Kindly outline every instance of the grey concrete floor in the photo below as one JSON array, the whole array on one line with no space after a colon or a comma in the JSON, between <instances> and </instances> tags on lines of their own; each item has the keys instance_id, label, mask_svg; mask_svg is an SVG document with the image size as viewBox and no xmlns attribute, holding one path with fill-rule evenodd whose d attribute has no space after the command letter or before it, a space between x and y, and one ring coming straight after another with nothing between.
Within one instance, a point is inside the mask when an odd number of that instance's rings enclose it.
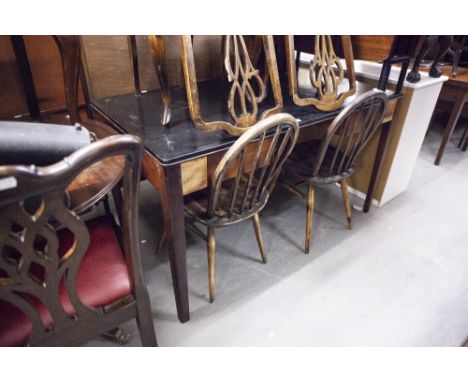
<instances>
[{"instance_id":1,"label":"grey concrete floor","mask_svg":"<svg viewBox=\"0 0 468 382\"><path fill-rule=\"evenodd\" d=\"M439 127L428 132L407 191L380 209L375 207L367 214L353 210L354 227L352 231L346 229L340 190L334 186L320 187L317 192L311 250L309 255L303 253L305 206L300 199L280 188L276 189L261 218L268 259L267 265L261 263L253 229L249 221L218 230L216 265L216 301L211 305L208 300L206 248L204 241L187 232L187 257L191 320L181 325L177 318L166 248L155 256L154 251L163 227L159 194L146 182L142 183L140 213L143 264L151 298L153 317L160 346L308 346L459 346L468 332L468 155L455 147L462 130L458 129L447 150L441 166L432 165L443 133ZM130 322L122 326L133 334L132 346L140 345L136 323ZM98 338L87 345L92 346L112 346L110 342ZM355 205L362 205L362 200L352 197Z\"/></svg>"}]
</instances>

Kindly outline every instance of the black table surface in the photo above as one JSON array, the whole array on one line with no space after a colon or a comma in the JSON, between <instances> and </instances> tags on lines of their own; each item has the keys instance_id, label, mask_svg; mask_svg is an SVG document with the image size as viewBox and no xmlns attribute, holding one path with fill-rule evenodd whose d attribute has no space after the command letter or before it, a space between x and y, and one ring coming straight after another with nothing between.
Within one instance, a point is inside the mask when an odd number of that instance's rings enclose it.
<instances>
[{"instance_id":1,"label":"black table surface","mask_svg":"<svg viewBox=\"0 0 468 382\"><path fill-rule=\"evenodd\" d=\"M146 150L158 159L162 165L169 165L179 163L217 152L228 148L236 138L229 135L225 131L205 132L196 129L190 118L185 89L181 87L172 87L171 91L172 101L172 116L170 126L164 127L161 123L161 116L163 112L163 106L160 90L146 92L139 95L132 93L108 97L91 101L92 106L109 120L122 132L136 135L142 138ZM199 82L200 108L203 121L230 120L227 108L227 96L229 89L219 81L209 81ZM286 89L283 89L283 112L289 113L299 120L300 128L316 125L325 121L330 121L341 111L326 112L320 111L313 107L301 107L294 105ZM273 105L273 101L268 97L263 106L259 108L259 113ZM371 88L366 84L358 84L357 95ZM307 90L302 89L301 97L309 95ZM348 98L345 105L350 102Z\"/></svg>"}]
</instances>

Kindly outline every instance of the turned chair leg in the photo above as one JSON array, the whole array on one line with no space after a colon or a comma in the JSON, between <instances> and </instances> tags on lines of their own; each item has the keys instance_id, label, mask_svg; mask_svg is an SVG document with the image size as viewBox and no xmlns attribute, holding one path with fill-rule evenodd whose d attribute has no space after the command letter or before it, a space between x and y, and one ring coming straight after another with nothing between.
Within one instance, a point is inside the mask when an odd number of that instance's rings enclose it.
<instances>
[{"instance_id":1,"label":"turned chair leg","mask_svg":"<svg viewBox=\"0 0 468 382\"><path fill-rule=\"evenodd\" d=\"M208 238L207 242L208 260L209 291L210 299L210 303L213 303L215 298L215 286L214 288L215 282L215 227L208 227Z\"/></svg>"},{"instance_id":2,"label":"turned chair leg","mask_svg":"<svg viewBox=\"0 0 468 382\"><path fill-rule=\"evenodd\" d=\"M253 215L252 220L254 227L258 245L261 255L263 264L267 263L266 255L264 247L263 239L261 229L260 223L259 216L260 215L257 214Z\"/></svg>"},{"instance_id":3,"label":"turned chair leg","mask_svg":"<svg viewBox=\"0 0 468 382\"><path fill-rule=\"evenodd\" d=\"M308 187L307 203L306 226L305 248L304 251L305 253L309 253L310 239L311 234L313 217L314 203L314 197L315 189L313 184L309 184Z\"/></svg>"},{"instance_id":4,"label":"turned chair leg","mask_svg":"<svg viewBox=\"0 0 468 382\"><path fill-rule=\"evenodd\" d=\"M341 186L342 194L345 211L347 219L347 221L348 229L352 229L352 210L350 201L349 196L348 187L346 179L344 179L340 182Z\"/></svg>"}]
</instances>

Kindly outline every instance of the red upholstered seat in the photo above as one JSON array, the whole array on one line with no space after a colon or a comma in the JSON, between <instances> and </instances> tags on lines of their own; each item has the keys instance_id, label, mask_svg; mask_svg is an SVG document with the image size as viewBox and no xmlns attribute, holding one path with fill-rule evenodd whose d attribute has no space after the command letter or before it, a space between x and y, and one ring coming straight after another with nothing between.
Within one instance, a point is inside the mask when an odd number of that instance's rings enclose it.
<instances>
[{"instance_id":1,"label":"red upholstered seat","mask_svg":"<svg viewBox=\"0 0 468 382\"><path fill-rule=\"evenodd\" d=\"M79 297L84 304L93 307L104 306L132 293L128 269L114 229L111 216L102 216L86 222L90 236L90 243L86 254L80 266L77 279L77 292ZM26 344L32 331L32 326L27 316L14 306L0 299L0 346L17 346ZM59 255L63 256L73 243L73 234L67 230L62 230L57 233L60 240ZM52 319L49 313L43 305L37 301L32 301L46 326L52 324ZM66 293L63 282L59 290L61 302L65 310L69 314L75 313Z\"/></svg>"}]
</instances>

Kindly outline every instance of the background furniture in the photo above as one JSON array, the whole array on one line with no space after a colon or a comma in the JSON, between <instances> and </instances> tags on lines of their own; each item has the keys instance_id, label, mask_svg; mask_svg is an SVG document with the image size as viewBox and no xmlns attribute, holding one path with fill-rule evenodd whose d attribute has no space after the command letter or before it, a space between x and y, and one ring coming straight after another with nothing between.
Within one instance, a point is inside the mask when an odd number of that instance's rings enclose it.
<instances>
[{"instance_id":1,"label":"background furniture","mask_svg":"<svg viewBox=\"0 0 468 382\"><path fill-rule=\"evenodd\" d=\"M289 190L305 199L307 203L306 231L304 252L309 254L309 246L312 227L314 203L314 191L316 185L340 183L349 229L352 228L352 212L348 194L347 180L357 169L356 161L360 153L382 123L387 105L387 97L383 91L372 90L359 96L346 106L328 127L322 140L314 140L297 145L284 167L285 180L281 183ZM307 196L302 194L296 185L306 182L308 190ZM294 184L290 184L286 179L288 175L293 177Z\"/></svg>"},{"instance_id":2,"label":"background furniture","mask_svg":"<svg viewBox=\"0 0 468 382\"><path fill-rule=\"evenodd\" d=\"M137 93L132 62L129 58L132 54L128 36L81 36L84 71L90 98L96 99L133 92ZM65 122L65 114L63 110L65 104L63 82L56 80L62 76L60 56L51 36L21 36L23 42L25 55L34 84L35 98L40 114L47 121ZM13 47L11 36L0 36L0 49L2 53L0 60L2 71L0 75L0 119L15 119L30 120L30 114L22 81L22 72L19 67ZM219 55L221 48L221 36L197 36L193 41L198 80L202 81L214 77L221 78L222 65L207 58ZM140 93L160 89L149 42L150 36L134 36L136 49L135 53L138 59L138 80ZM369 60L377 62L386 58L393 41L393 36L374 36L359 35L351 37L355 59ZM161 63L166 65L168 83L172 86L184 86L183 72L180 59L180 36L165 36L165 60ZM310 45L310 36L296 36L295 40L296 48L306 50L314 47ZM81 84L78 85L78 103L82 114L86 107ZM302 49L301 38L307 40Z\"/></svg>"},{"instance_id":3,"label":"background furniture","mask_svg":"<svg viewBox=\"0 0 468 382\"><path fill-rule=\"evenodd\" d=\"M456 77L449 77L447 82L445 82L439 97L439 101L445 101L453 104L448 122L444 128L443 138L434 163L436 165L440 165L442 159L447 146L451 138L464 106L468 100L468 68L459 68L458 73ZM462 147L465 152L468 146L468 142L466 130L459 143L459 147ZM449 76L451 72L451 68L447 67L442 69L446 75Z\"/></svg>"},{"instance_id":4,"label":"background furniture","mask_svg":"<svg viewBox=\"0 0 468 382\"><path fill-rule=\"evenodd\" d=\"M107 138L78 150L63 161L47 167L0 166L0 176L3 186L0 192L0 307L0 344L5 345L74 346L81 344L133 318L137 319L143 345L156 345L156 341L148 293L143 278L140 260L138 230L138 195L142 149L141 142L135 137L127 135ZM85 223L65 206L63 200L66 187L81 172L94 163L118 155L125 156L124 190L124 205L122 226L123 244L122 249L115 231L116 226L110 215L96 218Z\"/></svg>"},{"instance_id":5,"label":"background furniture","mask_svg":"<svg viewBox=\"0 0 468 382\"><path fill-rule=\"evenodd\" d=\"M408 74L406 78L408 82L415 83L420 80L419 67L422 61L431 49L435 47L437 48L429 71L429 76L436 78L440 77L442 73L439 66L441 59L445 56L453 42L453 36L449 35L432 35L432 36L423 36L423 42L413 64L412 70Z\"/></svg>"},{"instance_id":6,"label":"background furniture","mask_svg":"<svg viewBox=\"0 0 468 382\"><path fill-rule=\"evenodd\" d=\"M452 67L451 76L456 77L458 72L458 68L460 61L461 57L463 53L468 51L467 36L454 36L454 39L447 53L452 57Z\"/></svg>"},{"instance_id":7,"label":"background furniture","mask_svg":"<svg viewBox=\"0 0 468 382\"><path fill-rule=\"evenodd\" d=\"M91 113L87 106L89 106L88 91L84 91L86 102L88 118L84 122L79 110L78 101L78 85L80 77L83 80L83 68L81 64L81 44L79 36L67 35L69 36L54 36L54 39L59 49L63 73L66 108L71 124L79 123L84 125L87 129L94 133L97 138L102 138L116 134L116 131L112 129L109 125L90 119ZM69 191L73 207L76 213L81 213L107 196L108 192L113 192L117 210L120 218L121 212L121 202L120 187L117 187L123 173L123 158L116 157L106 159L90 167L83 173L78 176L76 180L71 186ZM87 90L86 81L82 81L83 88Z\"/></svg>"},{"instance_id":8,"label":"background furniture","mask_svg":"<svg viewBox=\"0 0 468 382\"><path fill-rule=\"evenodd\" d=\"M273 187L284 163L295 145L299 131L299 126L293 116L283 113L270 116L258 122L242 135L225 153L216 167L209 188L187 195L185 202L185 211L196 221L208 227L207 236L192 224L187 227L207 241L208 259L209 288L210 302L214 302L215 296L215 229L234 224L250 218L252 219L263 263L266 263L266 258L260 224L259 214L266 204ZM273 131L268 130L274 127Z\"/></svg>"},{"instance_id":9,"label":"background furniture","mask_svg":"<svg viewBox=\"0 0 468 382\"><path fill-rule=\"evenodd\" d=\"M421 73L421 81L415 84L403 82L400 99L394 110L392 124L384 125L381 132L373 137L358 159L358 170L349 180L350 191L365 200L364 209L372 203L378 206L384 205L402 193L407 189L414 168L441 88L447 77L443 76L436 78L429 77L427 73ZM367 89L372 89L378 84L382 74L382 64L355 60L355 70L358 83L365 84ZM400 82L401 76L400 68L394 66L389 73L389 78L386 91L387 95L391 95ZM367 186L370 177L375 191L370 193ZM379 171L375 171L377 159L373 159L376 152L379 159Z\"/></svg>"}]
</instances>

